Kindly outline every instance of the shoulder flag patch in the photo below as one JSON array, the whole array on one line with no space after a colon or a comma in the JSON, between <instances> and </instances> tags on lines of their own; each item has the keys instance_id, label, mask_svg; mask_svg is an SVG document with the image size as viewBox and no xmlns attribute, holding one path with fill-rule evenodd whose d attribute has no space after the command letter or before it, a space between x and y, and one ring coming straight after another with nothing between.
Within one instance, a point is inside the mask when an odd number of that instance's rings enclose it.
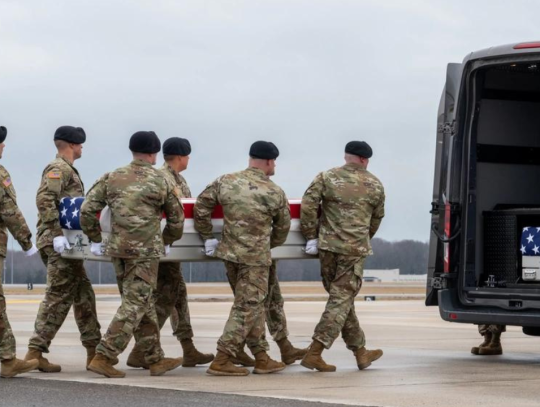
<instances>
[{"instance_id":1,"label":"shoulder flag patch","mask_svg":"<svg viewBox=\"0 0 540 407\"><path fill-rule=\"evenodd\" d=\"M7 178L3 181L3 185L6 187L8 187L12 184L11 179L12 178Z\"/></svg>"},{"instance_id":2,"label":"shoulder flag patch","mask_svg":"<svg viewBox=\"0 0 540 407\"><path fill-rule=\"evenodd\" d=\"M61 177L61 173L59 172L49 172L47 175L49 179L60 179Z\"/></svg>"}]
</instances>

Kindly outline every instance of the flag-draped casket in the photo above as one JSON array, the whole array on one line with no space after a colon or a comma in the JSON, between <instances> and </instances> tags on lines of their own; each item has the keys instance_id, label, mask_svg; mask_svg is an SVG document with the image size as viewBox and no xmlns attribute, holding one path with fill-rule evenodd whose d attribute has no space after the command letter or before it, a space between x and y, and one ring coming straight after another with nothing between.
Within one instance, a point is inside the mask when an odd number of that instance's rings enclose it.
<instances>
[{"instance_id":1,"label":"flag-draped casket","mask_svg":"<svg viewBox=\"0 0 540 407\"><path fill-rule=\"evenodd\" d=\"M73 248L64 252L62 256L67 258L111 261L108 256L95 256L91 254L89 240L81 230L79 218L81 205L84 201L83 197L67 198L62 199L59 209L60 223L64 233ZM194 229L193 211L195 199L182 199L185 216L184 234L181 239L173 243L170 254L163 261L208 261L217 260L204 255L203 251L204 243ZM289 200L291 211L291 229L283 246L272 249L272 258L277 259L287 259L314 258L304 253L305 241L300 232L300 200ZM104 246L105 248L111 231L110 222L110 212L108 206L100 213L100 221ZM223 213L221 207L217 205L212 216L212 222L214 226L215 236L219 239L223 224ZM166 221L162 220L162 229Z\"/></svg>"}]
</instances>

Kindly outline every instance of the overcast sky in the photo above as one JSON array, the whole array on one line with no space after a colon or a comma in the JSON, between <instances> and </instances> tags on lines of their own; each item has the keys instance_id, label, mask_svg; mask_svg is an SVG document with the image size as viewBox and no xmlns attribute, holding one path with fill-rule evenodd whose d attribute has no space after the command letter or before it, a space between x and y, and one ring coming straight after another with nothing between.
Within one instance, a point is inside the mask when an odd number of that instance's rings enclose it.
<instances>
[{"instance_id":1,"label":"overcast sky","mask_svg":"<svg viewBox=\"0 0 540 407\"><path fill-rule=\"evenodd\" d=\"M388 211L378 236L390 240L412 239L428 241L436 130L436 115L448 62L459 62L470 52L495 45L539 39L538 28L539 3L535 1L335 0L235 0L130 1L0 0L0 123L10 131L1 163L11 173L21 208L34 232L36 217L35 195L44 166L55 157L53 134L58 125L82 126L88 135L82 158L76 162L87 190L100 175L130 162L128 139L137 130L154 130L162 140L176 135L190 139L193 149L189 168L184 174L195 195L218 175L246 168L249 145L259 139L274 141L281 151L274 179L291 198L299 197L318 172L342 164L344 144L351 140L366 140L375 150L369 169L385 183Z\"/></svg>"}]
</instances>

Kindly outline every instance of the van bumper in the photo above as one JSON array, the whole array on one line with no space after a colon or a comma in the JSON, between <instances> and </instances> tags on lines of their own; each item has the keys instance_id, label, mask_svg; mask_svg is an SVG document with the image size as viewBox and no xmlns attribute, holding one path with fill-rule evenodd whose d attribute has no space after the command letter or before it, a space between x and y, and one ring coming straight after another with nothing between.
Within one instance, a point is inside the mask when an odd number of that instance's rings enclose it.
<instances>
[{"instance_id":1,"label":"van bumper","mask_svg":"<svg viewBox=\"0 0 540 407\"><path fill-rule=\"evenodd\" d=\"M531 310L509 311L502 309L493 307L465 306L460 302L457 294L457 290L453 289L443 289L438 292L439 309L441 318L446 321L459 323L480 324L492 324L522 326L533 327L540 327L540 310Z\"/></svg>"}]
</instances>

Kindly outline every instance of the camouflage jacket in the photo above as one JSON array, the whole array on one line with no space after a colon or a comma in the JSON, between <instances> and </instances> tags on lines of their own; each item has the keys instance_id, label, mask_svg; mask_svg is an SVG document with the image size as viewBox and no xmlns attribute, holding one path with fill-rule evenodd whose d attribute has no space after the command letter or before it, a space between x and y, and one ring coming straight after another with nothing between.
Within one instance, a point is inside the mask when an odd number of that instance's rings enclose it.
<instances>
[{"instance_id":1,"label":"camouflage jacket","mask_svg":"<svg viewBox=\"0 0 540 407\"><path fill-rule=\"evenodd\" d=\"M166 163L165 163L160 170L164 176L170 183L176 187L180 188L180 194L181 198L191 198L191 192L187 183L184 177L173 169Z\"/></svg>"},{"instance_id":2,"label":"camouflage jacket","mask_svg":"<svg viewBox=\"0 0 540 407\"><path fill-rule=\"evenodd\" d=\"M16 193L12 183L10 175L6 169L0 165L0 251L0 257L6 257L7 251L7 244L8 238L6 228L11 233L25 251L29 250L32 246L31 239L32 235L24 217L17 205L16 198Z\"/></svg>"},{"instance_id":3,"label":"camouflage jacket","mask_svg":"<svg viewBox=\"0 0 540 407\"><path fill-rule=\"evenodd\" d=\"M38 211L37 234L37 247L40 249L46 246L52 245L54 237L63 235L59 220L59 212L58 212L60 200L65 197L79 197L84 196L84 186L78 172L69 161L57 154L55 159L44 169L40 185L37 193L36 200Z\"/></svg>"},{"instance_id":4,"label":"camouflage jacket","mask_svg":"<svg viewBox=\"0 0 540 407\"><path fill-rule=\"evenodd\" d=\"M111 210L111 224L112 230L107 247L106 254L113 257L126 258L156 258L164 253L164 244L169 245L181 238L183 231L184 217L183 208L179 199L179 192L166 181L161 172L148 163L140 160L134 160L128 165L106 174L97 181L89 191L81 208L81 226L84 232L92 242L102 242L99 221L95 215L107 205ZM161 233L161 222L163 211L166 216L166 228Z\"/></svg>"},{"instance_id":5,"label":"camouflage jacket","mask_svg":"<svg viewBox=\"0 0 540 407\"><path fill-rule=\"evenodd\" d=\"M217 204L222 204L224 217L224 226L220 243L216 251L216 257L232 262L260 266L271 266L271 248L282 245L285 241L290 227L290 211L287 199L284 192L259 169L249 168L243 171L222 176L217 179L212 183L198 196L194 210L195 229L199 232L203 240L215 238L212 233L211 215L214 208Z\"/></svg>"},{"instance_id":6,"label":"camouflage jacket","mask_svg":"<svg viewBox=\"0 0 540 407\"><path fill-rule=\"evenodd\" d=\"M348 255L359 256L367 256L372 254L370 240L376 233L384 216L384 209L385 197L383 185L377 178L365 169L355 164L348 164L318 174L303 196L301 208L301 231L307 240L319 238L319 248L325 250ZM322 211L318 219L318 212L320 204Z\"/></svg>"}]
</instances>

